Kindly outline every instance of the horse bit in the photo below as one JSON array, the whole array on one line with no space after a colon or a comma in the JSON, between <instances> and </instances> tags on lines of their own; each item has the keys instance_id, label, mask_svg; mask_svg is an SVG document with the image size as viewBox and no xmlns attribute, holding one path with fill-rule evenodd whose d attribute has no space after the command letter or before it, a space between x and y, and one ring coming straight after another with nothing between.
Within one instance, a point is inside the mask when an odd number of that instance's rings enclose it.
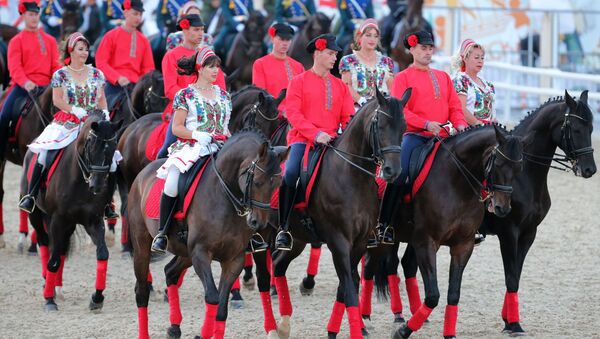
<instances>
[{"instance_id":1,"label":"horse bit","mask_svg":"<svg viewBox=\"0 0 600 339\"><path fill-rule=\"evenodd\" d=\"M85 182L89 184L92 174L97 173L103 174L107 174L110 170L112 162L112 157L108 165L105 165L106 158L104 158L101 165L97 165L89 164L88 150L87 146L88 142L91 138L87 138L84 147L84 157L81 156L79 152L77 152L77 162L84 178ZM117 137L116 133L112 138L106 139L101 139L91 130L89 135L101 140L101 141L105 143L104 148L107 148L109 143L114 142L116 149Z\"/></svg>"}]
</instances>

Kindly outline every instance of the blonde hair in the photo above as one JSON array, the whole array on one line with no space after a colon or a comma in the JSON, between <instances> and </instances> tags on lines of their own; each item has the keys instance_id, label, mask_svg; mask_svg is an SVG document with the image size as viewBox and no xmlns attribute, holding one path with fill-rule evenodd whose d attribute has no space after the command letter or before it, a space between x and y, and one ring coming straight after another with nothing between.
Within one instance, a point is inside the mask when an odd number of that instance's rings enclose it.
<instances>
[{"instance_id":1,"label":"blonde hair","mask_svg":"<svg viewBox=\"0 0 600 339\"><path fill-rule=\"evenodd\" d=\"M454 72L465 71L465 64L464 60L471 54L474 49L480 49L485 56L485 50L482 45L477 43L470 39L465 39L455 54L451 58L451 67Z\"/></svg>"},{"instance_id":2,"label":"blonde hair","mask_svg":"<svg viewBox=\"0 0 600 339\"><path fill-rule=\"evenodd\" d=\"M355 35L354 33L354 38L350 45L350 48L355 51L359 51L361 48L360 42L360 38L368 31L366 30L372 29L376 31L377 33L381 35L381 33L378 27L370 26L369 26L360 31L360 29L356 30ZM379 41L378 45L379 45L380 48L381 41Z\"/></svg>"}]
</instances>

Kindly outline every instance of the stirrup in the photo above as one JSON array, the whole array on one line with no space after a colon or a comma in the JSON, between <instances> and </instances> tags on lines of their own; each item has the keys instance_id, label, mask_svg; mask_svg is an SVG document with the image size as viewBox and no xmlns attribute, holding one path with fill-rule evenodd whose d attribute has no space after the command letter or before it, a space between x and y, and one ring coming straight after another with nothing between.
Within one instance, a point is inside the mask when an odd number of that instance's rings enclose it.
<instances>
[{"instance_id":1,"label":"stirrup","mask_svg":"<svg viewBox=\"0 0 600 339\"><path fill-rule=\"evenodd\" d=\"M293 238L290 232L282 230L277 233L275 244L276 250L285 251L289 251L292 249L293 245ZM290 241L288 245L283 245L279 242L276 240L280 239L285 236L289 236Z\"/></svg>"},{"instance_id":2,"label":"stirrup","mask_svg":"<svg viewBox=\"0 0 600 339\"><path fill-rule=\"evenodd\" d=\"M251 237L249 243L249 248L251 253L257 253L266 251L268 249L268 245L260 233L254 233ZM255 238L255 237L259 237L260 239ZM259 246L255 246L255 242L257 245Z\"/></svg>"},{"instance_id":3,"label":"stirrup","mask_svg":"<svg viewBox=\"0 0 600 339\"><path fill-rule=\"evenodd\" d=\"M474 246L479 246L484 240L485 242L485 236L482 234L478 232L477 232L474 237Z\"/></svg>"},{"instance_id":4,"label":"stirrup","mask_svg":"<svg viewBox=\"0 0 600 339\"><path fill-rule=\"evenodd\" d=\"M377 248L379 244L378 236L377 235L373 229L371 232L371 235L367 242L367 249L373 248Z\"/></svg>"},{"instance_id":5,"label":"stirrup","mask_svg":"<svg viewBox=\"0 0 600 339\"><path fill-rule=\"evenodd\" d=\"M19 202L19 208L29 214L33 213L33 210L34 212L36 206L36 202L35 197L29 194L27 194L21 198ZM33 201L33 205L30 210L23 207L22 206L22 205L28 197L30 199Z\"/></svg>"},{"instance_id":6,"label":"stirrup","mask_svg":"<svg viewBox=\"0 0 600 339\"><path fill-rule=\"evenodd\" d=\"M151 247L151 252L162 254L166 254L166 248L168 248L168 238L165 234L159 233L153 239ZM162 239L164 239L165 243L165 249L158 247L157 242Z\"/></svg>"},{"instance_id":7,"label":"stirrup","mask_svg":"<svg viewBox=\"0 0 600 339\"><path fill-rule=\"evenodd\" d=\"M395 239L394 229L391 225L387 225L381 234L380 239L380 243L384 245L394 245L394 237ZM389 230L390 233L389 234L391 234L390 239L391 237L391 242L386 239L386 235L387 235Z\"/></svg>"}]
</instances>

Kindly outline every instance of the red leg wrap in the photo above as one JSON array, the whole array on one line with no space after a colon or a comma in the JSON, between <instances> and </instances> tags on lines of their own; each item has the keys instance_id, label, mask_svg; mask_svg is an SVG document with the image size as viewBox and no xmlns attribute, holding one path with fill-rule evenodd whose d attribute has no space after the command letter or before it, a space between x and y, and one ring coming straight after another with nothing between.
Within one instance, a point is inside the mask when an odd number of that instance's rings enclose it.
<instances>
[{"instance_id":1,"label":"red leg wrap","mask_svg":"<svg viewBox=\"0 0 600 339\"><path fill-rule=\"evenodd\" d=\"M446 336L456 336L456 327L458 312L458 306L456 305L447 305L445 311L444 326L444 330L443 335Z\"/></svg>"},{"instance_id":2,"label":"red leg wrap","mask_svg":"<svg viewBox=\"0 0 600 339\"><path fill-rule=\"evenodd\" d=\"M312 248L311 246L311 250L308 264L307 269L307 274L309 275L316 276L318 272L319 261L321 253L321 248Z\"/></svg>"},{"instance_id":3,"label":"red leg wrap","mask_svg":"<svg viewBox=\"0 0 600 339\"><path fill-rule=\"evenodd\" d=\"M54 272L48 271L46 275L46 280L44 288L44 298L48 299L49 298L53 298L54 296L54 292L56 280L57 272Z\"/></svg>"},{"instance_id":4,"label":"red leg wrap","mask_svg":"<svg viewBox=\"0 0 600 339\"><path fill-rule=\"evenodd\" d=\"M270 250L267 250L266 259L266 263L267 269L269 273L271 278L270 282L270 286L274 286L275 284L273 270L273 265L272 258Z\"/></svg>"},{"instance_id":5,"label":"red leg wrap","mask_svg":"<svg viewBox=\"0 0 600 339\"><path fill-rule=\"evenodd\" d=\"M148 277L147 279L148 283L152 284L153 280L153 278L150 270L148 273Z\"/></svg>"},{"instance_id":6,"label":"red leg wrap","mask_svg":"<svg viewBox=\"0 0 600 339\"><path fill-rule=\"evenodd\" d=\"M519 322L519 311L518 292L508 292L507 295L507 319L509 324L517 322Z\"/></svg>"},{"instance_id":7,"label":"red leg wrap","mask_svg":"<svg viewBox=\"0 0 600 339\"><path fill-rule=\"evenodd\" d=\"M107 225L111 226L115 226L117 222L117 219L115 218L110 218L106 220Z\"/></svg>"},{"instance_id":8,"label":"red leg wrap","mask_svg":"<svg viewBox=\"0 0 600 339\"><path fill-rule=\"evenodd\" d=\"M201 330L201 334L202 338L210 338L213 336L215 329L216 315L218 308L218 304L210 304L206 303L205 306L205 317L203 326Z\"/></svg>"},{"instance_id":9,"label":"red leg wrap","mask_svg":"<svg viewBox=\"0 0 600 339\"><path fill-rule=\"evenodd\" d=\"M350 339L363 339L361 328L361 319L359 310L358 306L352 306L346 308L349 323L350 331Z\"/></svg>"},{"instance_id":10,"label":"red leg wrap","mask_svg":"<svg viewBox=\"0 0 600 339\"><path fill-rule=\"evenodd\" d=\"M327 331L330 332L335 333L339 333L345 309L345 304L336 300L334 303L333 308L327 327Z\"/></svg>"},{"instance_id":11,"label":"red leg wrap","mask_svg":"<svg viewBox=\"0 0 600 339\"><path fill-rule=\"evenodd\" d=\"M361 310L361 314L365 316L370 316L372 311L372 296L374 284L374 279L368 280L362 280L362 286L360 302Z\"/></svg>"},{"instance_id":12,"label":"red leg wrap","mask_svg":"<svg viewBox=\"0 0 600 339\"><path fill-rule=\"evenodd\" d=\"M34 228L34 230L32 230L31 235L31 240L32 244L37 244L37 233Z\"/></svg>"},{"instance_id":13,"label":"red leg wrap","mask_svg":"<svg viewBox=\"0 0 600 339\"><path fill-rule=\"evenodd\" d=\"M224 337L225 330L226 326L226 321L216 321L214 335L214 339L223 339Z\"/></svg>"},{"instance_id":14,"label":"red leg wrap","mask_svg":"<svg viewBox=\"0 0 600 339\"><path fill-rule=\"evenodd\" d=\"M177 287L180 288L183 282L185 275L187 271L187 269L184 269L180 274L179 279L178 277Z\"/></svg>"},{"instance_id":15,"label":"red leg wrap","mask_svg":"<svg viewBox=\"0 0 600 339\"><path fill-rule=\"evenodd\" d=\"M410 306L411 313L414 315L421 306L421 299L418 284L416 277L409 277L411 278L406 278L405 282Z\"/></svg>"},{"instance_id":16,"label":"red leg wrap","mask_svg":"<svg viewBox=\"0 0 600 339\"><path fill-rule=\"evenodd\" d=\"M502 310L501 312L501 316L504 321L508 321L508 315L507 317L508 312L507 307L508 300L507 295L508 297L508 292L505 292L505 293Z\"/></svg>"},{"instance_id":17,"label":"red leg wrap","mask_svg":"<svg viewBox=\"0 0 600 339\"><path fill-rule=\"evenodd\" d=\"M279 310L281 316L292 316L292 306L286 276L281 276L279 277L275 277L275 284L279 300Z\"/></svg>"},{"instance_id":18,"label":"red leg wrap","mask_svg":"<svg viewBox=\"0 0 600 339\"><path fill-rule=\"evenodd\" d=\"M231 290L240 290L240 281L239 276L234 282L232 286Z\"/></svg>"},{"instance_id":19,"label":"red leg wrap","mask_svg":"<svg viewBox=\"0 0 600 339\"><path fill-rule=\"evenodd\" d=\"M97 260L96 277L96 282L95 286L96 290L98 290L102 291L105 289L106 285L106 280L107 268L108 260Z\"/></svg>"},{"instance_id":20,"label":"red leg wrap","mask_svg":"<svg viewBox=\"0 0 600 339\"><path fill-rule=\"evenodd\" d=\"M0 234L3 234L4 232L3 214L3 206L1 201L0 204Z\"/></svg>"},{"instance_id":21,"label":"red leg wrap","mask_svg":"<svg viewBox=\"0 0 600 339\"><path fill-rule=\"evenodd\" d=\"M45 278L47 273L47 266L49 258L49 251L47 246L40 246L39 249L40 253L40 257L42 269L42 277Z\"/></svg>"},{"instance_id":22,"label":"red leg wrap","mask_svg":"<svg viewBox=\"0 0 600 339\"><path fill-rule=\"evenodd\" d=\"M127 218L124 216L122 216L121 220L122 225L121 234L121 244L127 244L129 239L128 226Z\"/></svg>"},{"instance_id":23,"label":"red leg wrap","mask_svg":"<svg viewBox=\"0 0 600 339\"><path fill-rule=\"evenodd\" d=\"M28 232L28 213L24 211L20 210L19 211L19 232L27 234Z\"/></svg>"},{"instance_id":24,"label":"red leg wrap","mask_svg":"<svg viewBox=\"0 0 600 339\"><path fill-rule=\"evenodd\" d=\"M252 253L246 253L245 256L245 260L244 267L252 267L253 265L253 258Z\"/></svg>"},{"instance_id":25,"label":"red leg wrap","mask_svg":"<svg viewBox=\"0 0 600 339\"><path fill-rule=\"evenodd\" d=\"M421 328L423 324L427 319L431 313L433 309L432 309L428 307L424 304L422 304L415 314L414 314L408 322L408 327L413 331L417 331Z\"/></svg>"},{"instance_id":26,"label":"red leg wrap","mask_svg":"<svg viewBox=\"0 0 600 339\"><path fill-rule=\"evenodd\" d=\"M149 334L148 325L148 312L147 307L138 307L138 339L148 339L150 338Z\"/></svg>"},{"instance_id":27,"label":"red leg wrap","mask_svg":"<svg viewBox=\"0 0 600 339\"><path fill-rule=\"evenodd\" d=\"M66 258L66 256L65 255L61 255L60 258L60 264L59 268L57 272L56 286L58 286L62 287L63 285L63 274Z\"/></svg>"},{"instance_id":28,"label":"red leg wrap","mask_svg":"<svg viewBox=\"0 0 600 339\"><path fill-rule=\"evenodd\" d=\"M167 287L167 292L169 304L169 317L171 325L180 325L182 321L182 316L180 307L180 303L178 290L178 286L174 284Z\"/></svg>"},{"instance_id":29,"label":"red leg wrap","mask_svg":"<svg viewBox=\"0 0 600 339\"><path fill-rule=\"evenodd\" d=\"M392 314L402 313L403 309L401 300L400 295L400 290L399 286L400 282L400 278L395 274L391 275L388 275L388 283L390 295L391 303L390 302Z\"/></svg>"},{"instance_id":30,"label":"red leg wrap","mask_svg":"<svg viewBox=\"0 0 600 339\"><path fill-rule=\"evenodd\" d=\"M272 308L272 304L269 290L264 292L260 292L262 302L264 319L264 328L266 333L277 329L277 327Z\"/></svg>"}]
</instances>

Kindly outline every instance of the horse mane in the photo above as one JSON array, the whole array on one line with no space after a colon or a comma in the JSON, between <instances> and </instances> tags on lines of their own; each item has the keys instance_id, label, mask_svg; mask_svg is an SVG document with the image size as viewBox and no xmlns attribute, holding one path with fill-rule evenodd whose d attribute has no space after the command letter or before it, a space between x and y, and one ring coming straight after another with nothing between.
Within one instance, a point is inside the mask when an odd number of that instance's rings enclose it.
<instances>
[{"instance_id":1,"label":"horse mane","mask_svg":"<svg viewBox=\"0 0 600 339\"><path fill-rule=\"evenodd\" d=\"M540 111L549 106L553 104L560 103L564 102L565 100L563 96L555 96L557 97L552 97L533 110L528 112L526 116L520 120L518 124L514 128L512 131L513 132L520 130L529 126L534 119Z\"/></svg>"},{"instance_id":2,"label":"horse mane","mask_svg":"<svg viewBox=\"0 0 600 339\"><path fill-rule=\"evenodd\" d=\"M463 138L466 135L472 133L470 132L481 130L488 127L489 126L495 126L499 128L504 134L509 135L510 133L505 125L501 124L497 122L487 122L486 124L480 125L469 126L467 127L463 130L455 134L444 139L446 143L455 140Z\"/></svg>"},{"instance_id":3,"label":"horse mane","mask_svg":"<svg viewBox=\"0 0 600 339\"><path fill-rule=\"evenodd\" d=\"M226 150L228 146L232 144L239 139L243 137L248 135L252 135L258 138L258 142L262 143L265 142L269 142L269 140L261 130L255 127L244 127L233 134L227 141L224 145L221 151Z\"/></svg>"},{"instance_id":4,"label":"horse mane","mask_svg":"<svg viewBox=\"0 0 600 339\"><path fill-rule=\"evenodd\" d=\"M256 86L252 84L250 84L243 87L232 94L231 97L232 101L240 95L245 93L246 91L253 90L257 90L261 92L266 95L268 94L270 97L270 95L267 91L262 88Z\"/></svg>"}]
</instances>

